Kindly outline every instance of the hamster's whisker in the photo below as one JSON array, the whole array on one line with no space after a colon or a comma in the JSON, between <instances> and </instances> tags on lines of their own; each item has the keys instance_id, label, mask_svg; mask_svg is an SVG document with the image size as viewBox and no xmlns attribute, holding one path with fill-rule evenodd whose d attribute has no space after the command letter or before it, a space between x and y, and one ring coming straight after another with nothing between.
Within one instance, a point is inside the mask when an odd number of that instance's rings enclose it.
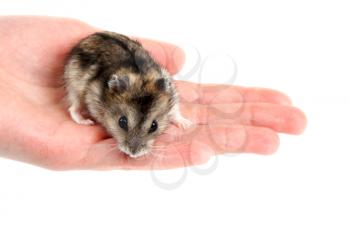
<instances>
[{"instance_id":1,"label":"hamster's whisker","mask_svg":"<svg viewBox=\"0 0 350 233\"><path fill-rule=\"evenodd\" d=\"M114 151L119 152L120 151L118 147L116 146L114 147L113 147L106 151L106 155Z\"/></svg>"},{"instance_id":2,"label":"hamster's whisker","mask_svg":"<svg viewBox=\"0 0 350 233\"><path fill-rule=\"evenodd\" d=\"M92 146L97 149L100 148L107 149L105 153L104 151L105 155L107 155L112 152L115 151L115 152L119 152L120 150L117 144L118 143L106 143L102 144L99 144Z\"/></svg>"},{"instance_id":3,"label":"hamster's whisker","mask_svg":"<svg viewBox=\"0 0 350 233\"><path fill-rule=\"evenodd\" d=\"M166 146L152 146L152 148L166 148Z\"/></svg>"},{"instance_id":4,"label":"hamster's whisker","mask_svg":"<svg viewBox=\"0 0 350 233\"><path fill-rule=\"evenodd\" d=\"M152 146L151 149L165 149L168 147L164 146Z\"/></svg>"},{"instance_id":5,"label":"hamster's whisker","mask_svg":"<svg viewBox=\"0 0 350 233\"><path fill-rule=\"evenodd\" d=\"M165 154L163 153L155 153L151 151L150 154L151 155L159 159L164 159L165 158Z\"/></svg>"},{"instance_id":6,"label":"hamster's whisker","mask_svg":"<svg viewBox=\"0 0 350 233\"><path fill-rule=\"evenodd\" d=\"M92 146L94 147L98 147L96 148L103 147L115 147L118 145L115 143L107 143L103 144L98 144Z\"/></svg>"},{"instance_id":7,"label":"hamster's whisker","mask_svg":"<svg viewBox=\"0 0 350 233\"><path fill-rule=\"evenodd\" d=\"M166 151L164 150L154 150L151 152L159 154L160 153L164 153Z\"/></svg>"},{"instance_id":8,"label":"hamster's whisker","mask_svg":"<svg viewBox=\"0 0 350 233\"><path fill-rule=\"evenodd\" d=\"M172 133L164 132L163 132L162 134L166 135L170 135L177 136Z\"/></svg>"},{"instance_id":9,"label":"hamster's whisker","mask_svg":"<svg viewBox=\"0 0 350 233\"><path fill-rule=\"evenodd\" d=\"M160 150L158 149L162 150L165 150L167 148L165 147L153 147L150 149L154 150L152 149Z\"/></svg>"},{"instance_id":10,"label":"hamster's whisker","mask_svg":"<svg viewBox=\"0 0 350 233\"><path fill-rule=\"evenodd\" d=\"M155 149L157 148L153 149L152 147L151 153L152 153L156 152L157 154L162 153L163 153L167 150L163 149Z\"/></svg>"}]
</instances>

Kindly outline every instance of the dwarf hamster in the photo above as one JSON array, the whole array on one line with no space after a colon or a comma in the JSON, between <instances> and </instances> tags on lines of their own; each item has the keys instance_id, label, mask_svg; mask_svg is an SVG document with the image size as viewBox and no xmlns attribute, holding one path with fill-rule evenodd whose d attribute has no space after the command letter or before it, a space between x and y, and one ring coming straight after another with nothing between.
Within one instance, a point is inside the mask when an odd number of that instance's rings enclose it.
<instances>
[{"instance_id":1,"label":"dwarf hamster","mask_svg":"<svg viewBox=\"0 0 350 233\"><path fill-rule=\"evenodd\" d=\"M150 152L155 138L165 130L170 122L184 128L190 126L191 122L182 116L179 109L176 89L168 72L155 61L139 42L123 35L112 32L97 32L83 39L71 50L65 66L64 77L70 116L77 123L85 125L92 125L96 122L100 123L118 142L118 146L120 150L131 157L139 157Z\"/></svg>"}]
</instances>

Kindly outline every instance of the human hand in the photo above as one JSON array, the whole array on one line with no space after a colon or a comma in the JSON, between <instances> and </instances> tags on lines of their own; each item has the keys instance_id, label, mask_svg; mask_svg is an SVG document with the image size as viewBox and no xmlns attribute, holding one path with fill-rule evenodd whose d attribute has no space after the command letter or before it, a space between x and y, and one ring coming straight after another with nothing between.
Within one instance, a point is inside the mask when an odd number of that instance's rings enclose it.
<instances>
[{"instance_id":1,"label":"human hand","mask_svg":"<svg viewBox=\"0 0 350 233\"><path fill-rule=\"evenodd\" d=\"M276 150L279 143L278 132L293 134L300 134L306 126L306 119L303 113L292 106L288 97L278 91L256 88L247 88L224 85L205 85L182 81L176 82L180 97L182 114L194 122L194 127L184 130L172 126L161 136L157 139L152 154L134 160L118 151L116 142L106 134L105 130L99 126L85 126L76 124L69 116L65 102L61 76L66 55L79 40L98 30L77 20L45 17L0 17L0 104L2 108L0 112L0 154L8 158L26 162L51 169L64 170L73 169L167 169L204 163L213 155L234 152L248 152L260 154L270 154ZM138 39L149 50L156 60L167 68L171 74L175 74L184 62L184 56L180 49L170 44L142 39Z\"/></svg>"}]
</instances>

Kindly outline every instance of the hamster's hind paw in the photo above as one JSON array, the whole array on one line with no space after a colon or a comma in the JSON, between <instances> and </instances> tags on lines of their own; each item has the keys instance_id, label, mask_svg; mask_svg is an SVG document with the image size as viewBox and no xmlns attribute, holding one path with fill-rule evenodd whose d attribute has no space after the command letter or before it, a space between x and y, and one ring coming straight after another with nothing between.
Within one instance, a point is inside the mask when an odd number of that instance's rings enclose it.
<instances>
[{"instance_id":1,"label":"hamster's hind paw","mask_svg":"<svg viewBox=\"0 0 350 233\"><path fill-rule=\"evenodd\" d=\"M77 123L83 125L94 125L94 121L93 120L84 118L84 117L80 112L78 109L73 106L69 108L69 112L72 119Z\"/></svg>"}]
</instances>

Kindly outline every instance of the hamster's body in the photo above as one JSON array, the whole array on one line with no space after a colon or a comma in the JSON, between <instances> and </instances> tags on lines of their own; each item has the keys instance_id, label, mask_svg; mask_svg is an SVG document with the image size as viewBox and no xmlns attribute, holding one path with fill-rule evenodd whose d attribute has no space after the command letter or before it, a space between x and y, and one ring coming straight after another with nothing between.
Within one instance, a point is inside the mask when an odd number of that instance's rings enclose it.
<instances>
[{"instance_id":1,"label":"hamster's body","mask_svg":"<svg viewBox=\"0 0 350 233\"><path fill-rule=\"evenodd\" d=\"M151 58L146 50L136 41L132 40L125 36L111 32L98 32L84 39L72 49L66 64L64 76L69 104L69 111L73 120L80 124L90 125L94 124L94 120L100 123L118 142L119 148L125 153L132 157L137 157L145 154L150 151L155 137L163 132L171 122L186 128L191 123L180 115L176 90L169 73Z\"/></svg>"}]
</instances>

